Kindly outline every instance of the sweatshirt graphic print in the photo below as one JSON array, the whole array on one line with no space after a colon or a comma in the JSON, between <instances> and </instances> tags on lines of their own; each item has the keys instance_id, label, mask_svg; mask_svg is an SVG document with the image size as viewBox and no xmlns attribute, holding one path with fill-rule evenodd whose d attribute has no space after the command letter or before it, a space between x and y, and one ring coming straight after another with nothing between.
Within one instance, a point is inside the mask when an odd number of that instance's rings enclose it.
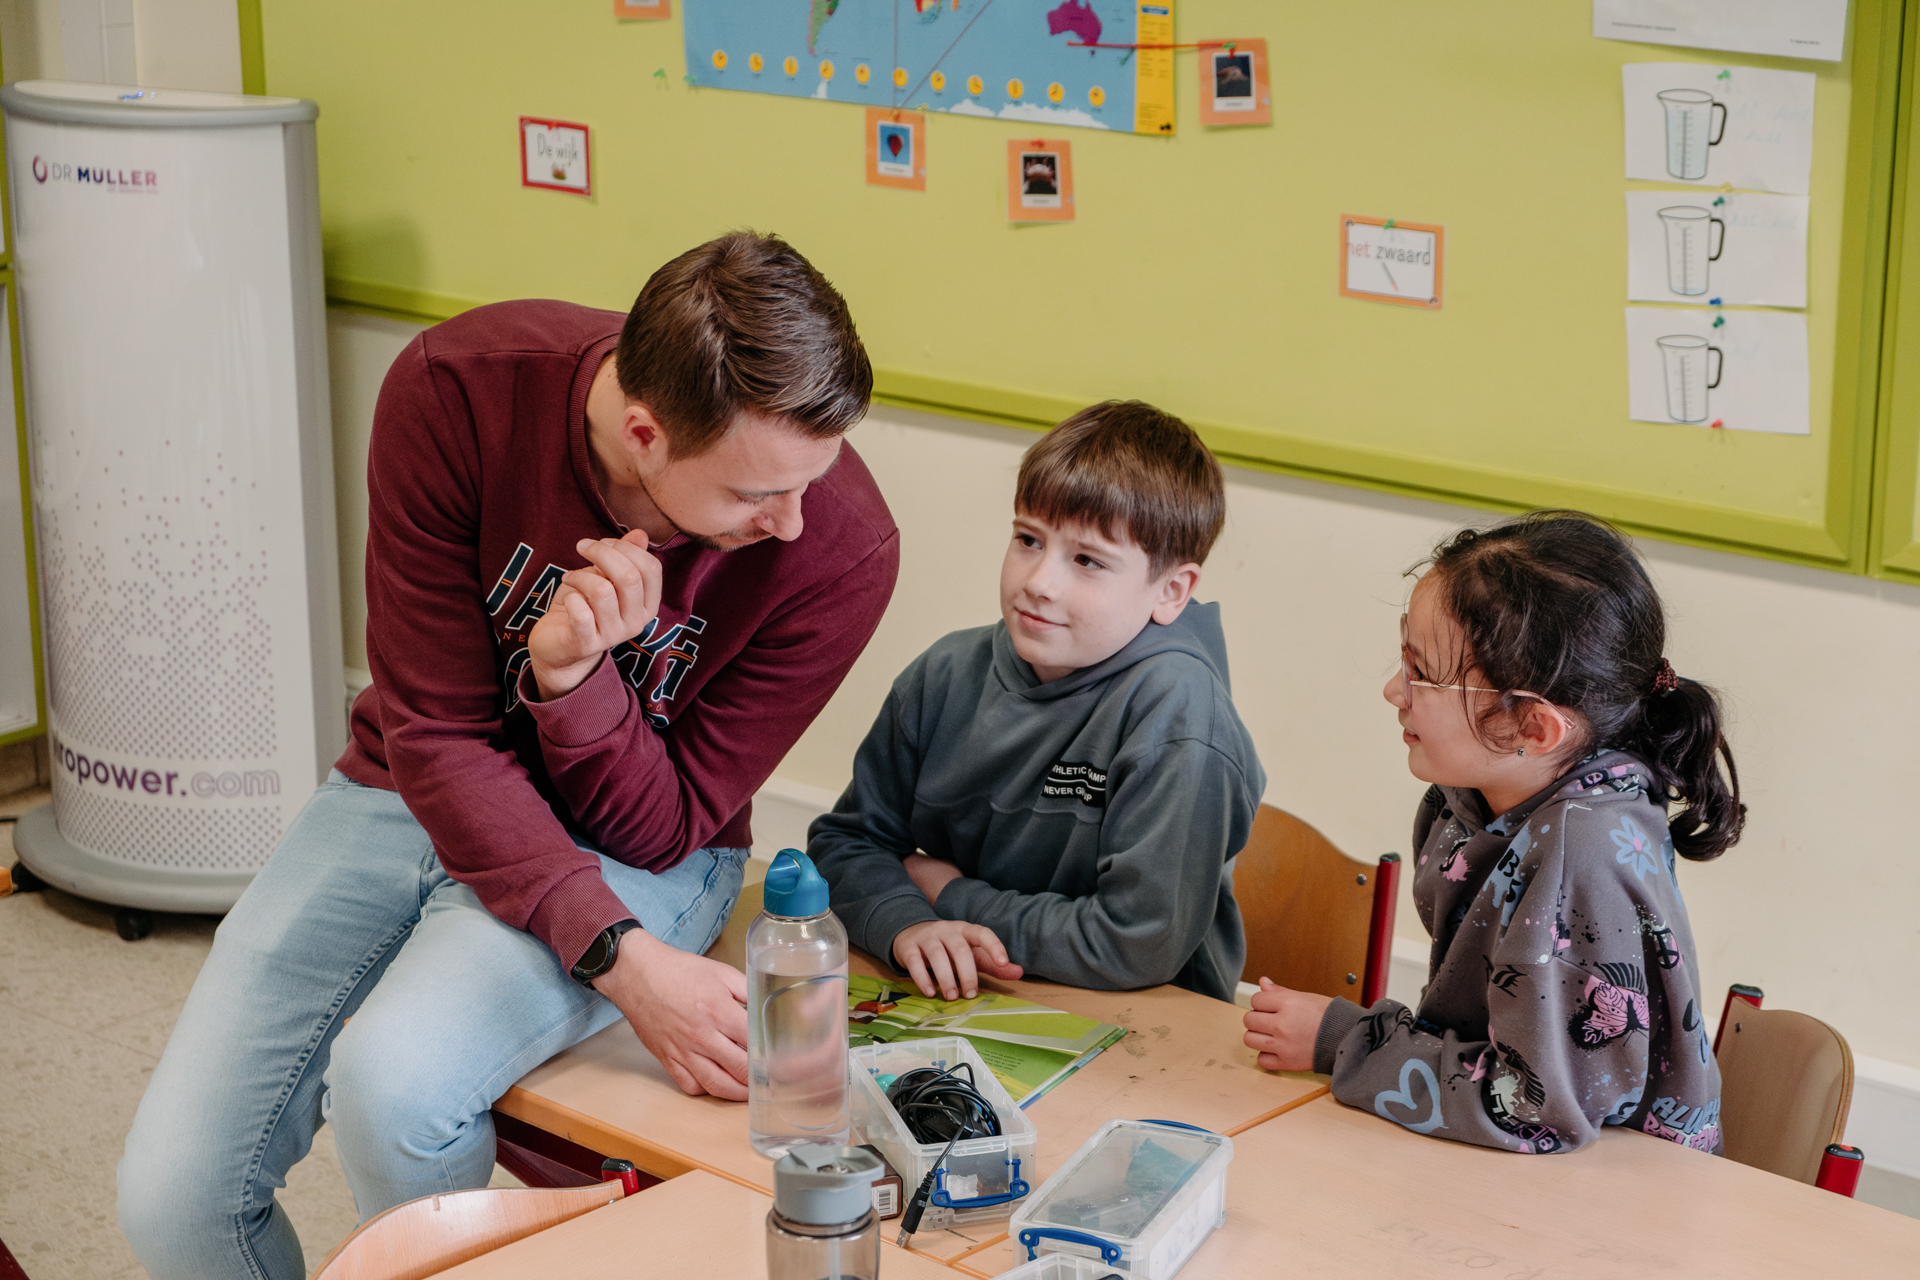
<instances>
[{"instance_id":1,"label":"sweatshirt graphic print","mask_svg":"<svg viewBox=\"0 0 1920 1280\"><path fill-rule=\"evenodd\" d=\"M1478 791L1432 787L1415 818L1415 904L1434 939L1429 982L1416 1011L1387 999L1366 1010L1336 999L1323 1018L1315 1049L1315 1070L1332 1073L1335 1097L1424 1134L1534 1154L1573 1150L1589 1142L1603 1125L1624 1125L1701 1151L1720 1152L1719 1073L1710 1048L1690 930L1677 883L1664 806L1647 794L1645 766L1624 753L1604 751L1531 799L1490 821Z\"/></svg>"}]
</instances>

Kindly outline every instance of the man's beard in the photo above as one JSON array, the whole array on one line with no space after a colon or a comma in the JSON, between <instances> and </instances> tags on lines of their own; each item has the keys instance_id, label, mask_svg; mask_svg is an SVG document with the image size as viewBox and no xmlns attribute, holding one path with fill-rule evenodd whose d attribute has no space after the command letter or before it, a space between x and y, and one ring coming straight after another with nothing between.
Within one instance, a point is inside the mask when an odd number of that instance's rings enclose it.
<instances>
[{"instance_id":1,"label":"man's beard","mask_svg":"<svg viewBox=\"0 0 1920 1280\"><path fill-rule=\"evenodd\" d=\"M771 535L763 533L747 537L742 530L730 530L710 535L696 533L685 528L669 515L648 486L645 478L636 471L635 479L661 517L690 542L705 549L723 553L740 550L764 540Z\"/></svg>"}]
</instances>

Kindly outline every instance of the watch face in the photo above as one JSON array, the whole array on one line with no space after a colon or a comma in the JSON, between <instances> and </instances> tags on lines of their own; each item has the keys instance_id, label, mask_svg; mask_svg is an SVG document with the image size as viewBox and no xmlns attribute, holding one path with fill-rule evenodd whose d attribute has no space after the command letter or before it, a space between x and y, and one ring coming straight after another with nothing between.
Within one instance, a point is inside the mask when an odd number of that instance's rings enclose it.
<instances>
[{"instance_id":1,"label":"watch face","mask_svg":"<svg viewBox=\"0 0 1920 1280\"><path fill-rule=\"evenodd\" d=\"M598 976L607 969L610 946L610 934L604 930L594 940L575 967L576 973L586 977Z\"/></svg>"}]
</instances>

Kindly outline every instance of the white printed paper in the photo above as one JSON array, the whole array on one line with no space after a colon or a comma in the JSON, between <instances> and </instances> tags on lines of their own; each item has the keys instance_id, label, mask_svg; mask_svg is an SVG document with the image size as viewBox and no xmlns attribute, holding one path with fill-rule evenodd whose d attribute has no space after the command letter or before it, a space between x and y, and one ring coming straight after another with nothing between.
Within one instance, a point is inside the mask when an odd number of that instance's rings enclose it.
<instances>
[{"instance_id":1,"label":"white printed paper","mask_svg":"<svg viewBox=\"0 0 1920 1280\"><path fill-rule=\"evenodd\" d=\"M1627 193L1629 301L1805 308L1807 292L1807 232L1809 203L1808 197L1744 193L1671 191Z\"/></svg>"},{"instance_id":2,"label":"white printed paper","mask_svg":"<svg viewBox=\"0 0 1920 1280\"><path fill-rule=\"evenodd\" d=\"M1438 234L1431 230L1417 230L1400 223L1390 227L1349 220L1345 224L1346 245L1344 286L1349 292L1371 294L1398 301L1437 302L1436 276L1439 267Z\"/></svg>"},{"instance_id":3,"label":"white printed paper","mask_svg":"<svg viewBox=\"0 0 1920 1280\"><path fill-rule=\"evenodd\" d=\"M1838 62L1843 56L1847 0L1593 0L1593 36L1601 38Z\"/></svg>"},{"instance_id":4,"label":"white printed paper","mask_svg":"<svg viewBox=\"0 0 1920 1280\"><path fill-rule=\"evenodd\" d=\"M1623 73L1626 178L1691 183L1800 195L1808 194L1812 156L1815 76L1811 73L1675 62L1626 64Z\"/></svg>"},{"instance_id":5,"label":"white printed paper","mask_svg":"<svg viewBox=\"0 0 1920 1280\"><path fill-rule=\"evenodd\" d=\"M1630 417L1634 420L1786 434L1810 434L1807 324L1804 314L1787 312L1723 312L1711 309L1626 307Z\"/></svg>"}]
</instances>

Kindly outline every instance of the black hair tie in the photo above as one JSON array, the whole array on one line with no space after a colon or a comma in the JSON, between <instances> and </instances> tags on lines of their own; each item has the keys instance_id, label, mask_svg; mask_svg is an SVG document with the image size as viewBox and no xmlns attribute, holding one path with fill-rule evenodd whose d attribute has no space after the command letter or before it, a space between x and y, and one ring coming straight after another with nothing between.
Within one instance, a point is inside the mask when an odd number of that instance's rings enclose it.
<instances>
[{"instance_id":1,"label":"black hair tie","mask_svg":"<svg viewBox=\"0 0 1920 1280\"><path fill-rule=\"evenodd\" d=\"M1652 692L1657 695L1670 694L1679 688L1680 680L1667 658L1662 657L1653 681Z\"/></svg>"}]
</instances>

